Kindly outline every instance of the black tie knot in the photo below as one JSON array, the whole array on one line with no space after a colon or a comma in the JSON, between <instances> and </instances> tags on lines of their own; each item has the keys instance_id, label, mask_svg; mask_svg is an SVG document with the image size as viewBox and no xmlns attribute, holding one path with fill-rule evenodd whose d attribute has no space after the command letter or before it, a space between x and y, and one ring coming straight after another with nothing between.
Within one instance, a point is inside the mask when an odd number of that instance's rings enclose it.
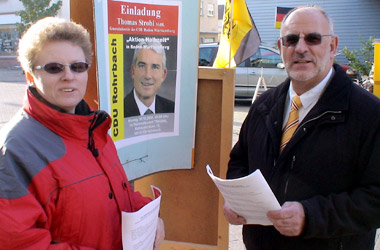
<instances>
[{"instance_id":1,"label":"black tie knot","mask_svg":"<svg viewBox=\"0 0 380 250\"><path fill-rule=\"evenodd\" d=\"M148 108L144 114L145 115L153 114L152 110L149 109Z\"/></svg>"}]
</instances>

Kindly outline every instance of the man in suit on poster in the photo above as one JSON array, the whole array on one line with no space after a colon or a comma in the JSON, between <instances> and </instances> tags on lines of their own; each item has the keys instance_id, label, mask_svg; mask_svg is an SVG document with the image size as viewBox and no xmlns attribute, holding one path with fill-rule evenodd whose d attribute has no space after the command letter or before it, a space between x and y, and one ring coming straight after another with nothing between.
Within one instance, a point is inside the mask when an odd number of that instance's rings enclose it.
<instances>
[{"instance_id":1,"label":"man in suit on poster","mask_svg":"<svg viewBox=\"0 0 380 250\"><path fill-rule=\"evenodd\" d=\"M133 57L131 68L131 74L134 84L134 88L124 99L124 117L128 117L135 116L158 113L174 113L174 102L156 94L158 90L165 79L167 74L166 61L166 53L161 43L157 42L147 42L143 41L138 44Z\"/></svg>"}]
</instances>

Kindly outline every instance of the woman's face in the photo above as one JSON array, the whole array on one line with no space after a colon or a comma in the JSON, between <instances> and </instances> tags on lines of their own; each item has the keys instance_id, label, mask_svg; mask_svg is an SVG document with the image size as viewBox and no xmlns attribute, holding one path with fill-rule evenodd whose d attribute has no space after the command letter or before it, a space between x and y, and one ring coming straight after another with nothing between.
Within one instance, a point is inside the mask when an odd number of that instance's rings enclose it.
<instances>
[{"instance_id":1,"label":"woman's face","mask_svg":"<svg viewBox=\"0 0 380 250\"><path fill-rule=\"evenodd\" d=\"M44 45L42 50L37 54L34 67L41 66L54 62L65 65L63 71L54 74L46 72L43 68L39 69L33 69L33 82L32 86L36 88L39 94L48 102L63 109L68 113L74 113L76 105L82 100L85 95L88 77L87 71L79 73L72 71L68 65L77 62L85 62L85 56L82 48L68 41L51 41Z\"/></svg>"}]
</instances>

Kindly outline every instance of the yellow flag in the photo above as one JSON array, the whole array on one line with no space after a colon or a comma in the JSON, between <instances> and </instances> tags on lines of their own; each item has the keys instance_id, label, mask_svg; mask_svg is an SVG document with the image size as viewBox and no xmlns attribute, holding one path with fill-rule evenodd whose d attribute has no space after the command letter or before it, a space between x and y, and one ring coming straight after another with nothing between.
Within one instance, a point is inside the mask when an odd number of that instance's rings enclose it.
<instances>
[{"instance_id":1,"label":"yellow flag","mask_svg":"<svg viewBox=\"0 0 380 250\"><path fill-rule=\"evenodd\" d=\"M228 67L234 67L256 52L261 42L259 35L249 12L246 5L245 0L227 0L225 7L224 22L218 52L213 67L225 68Z\"/></svg>"}]
</instances>

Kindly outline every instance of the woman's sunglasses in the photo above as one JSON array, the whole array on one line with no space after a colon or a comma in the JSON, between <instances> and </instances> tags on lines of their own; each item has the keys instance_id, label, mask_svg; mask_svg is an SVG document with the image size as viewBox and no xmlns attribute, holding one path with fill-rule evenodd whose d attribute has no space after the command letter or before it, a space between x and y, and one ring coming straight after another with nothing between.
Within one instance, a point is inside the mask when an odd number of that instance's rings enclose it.
<instances>
[{"instance_id":1,"label":"woman's sunglasses","mask_svg":"<svg viewBox=\"0 0 380 250\"><path fill-rule=\"evenodd\" d=\"M89 64L85 62L77 62L70 64L64 64L56 62L51 62L53 63L48 63L44 65L40 66L37 66L33 69L43 69L47 72L51 74L56 74L61 72L64 71L65 66L68 66L72 72L79 73L81 73L87 71L89 67Z\"/></svg>"},{"instance_id":2,"label":"woman's sunglasses","mask_svg":"<svg viewBox=\"0 0 380 250\"><path fill-rule=\"evenodd\" d=\"M282 42L282 45L285 46L289 47L292 46L296 46L298 43L300 38L304 38L306 44L312 46L321 44L322 38L324 36L334 36L329 34L327 35L322 35L319 33L310 33L303 36L298 35L294 34L291 34L281 37L280 38Z\"/></svg>"}]
</instances>

